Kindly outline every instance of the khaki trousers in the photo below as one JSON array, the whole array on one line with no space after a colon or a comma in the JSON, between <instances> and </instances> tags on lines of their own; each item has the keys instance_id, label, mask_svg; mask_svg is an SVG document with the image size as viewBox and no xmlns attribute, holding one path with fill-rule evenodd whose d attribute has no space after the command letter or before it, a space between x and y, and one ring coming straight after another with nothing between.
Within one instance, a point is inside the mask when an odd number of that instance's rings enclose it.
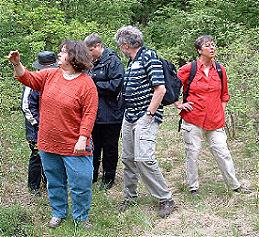
<instances>
[{"instance_id":1,"label":"khaki trousers","mask_svg":"<svg viewBox=\"0 0 259 237\"><path fill-rule=\"evenodd\" d=\"M149 190L150 194L161 201L170 200L172 199L172 195L161 172L155 157L156 137L159 125L153 118L150 122L148 115L145 115L133 123L129 123L124 118L122 128L122 161L124 165L124 189L125 199L131 199L137 197L137 183L140 176L145 186Z\"/></svg>"},{"instance_id":2,"label":"khaki trousers","mask_svg":"<svg viewBox=\"0 0 259 237\"><path fill-rule=\"evenodd\" d=\"M201 148L201 144L204 136L209 144L210 150L218 165L222 174L226 184L232 189L235 189L241 187L236 177L235 172L234 164L229 150L227 144L227 137L224 128L209 131L201 128L192 124L183 121L182 126L183 136L185 144L186 162L186 180L189 190L196 190L199 188L198 175L198 158Z\"/></svg>"}]
</instances>

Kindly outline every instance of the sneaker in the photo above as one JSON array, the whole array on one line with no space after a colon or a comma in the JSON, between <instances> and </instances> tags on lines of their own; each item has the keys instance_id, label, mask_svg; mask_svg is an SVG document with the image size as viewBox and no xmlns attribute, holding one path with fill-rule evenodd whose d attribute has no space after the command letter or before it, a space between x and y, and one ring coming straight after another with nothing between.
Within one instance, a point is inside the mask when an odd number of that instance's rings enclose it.
<instances>
[{"instance_id":1,"label":"sneaker","mask_svg":"<svg viewBox=\"0 0 259 237\"><path fill-rule=\"evenodd\" d=\"M199 195L199 191L197 189L195 190L190 190L191 195L195 196Z\"/></svg>"},{"instance_id":2,"label":"sneaker","mask_svg":"<svg viewBox=\"0 0 259 237\"><path fill-rule=\"evenodd\" d=\"M130 199L127 199L123 200L120 204L119 208L119 212L124 212L131 206L137 205L136 204L135 200Z\"/></svg>"},{"instance_id":3,"label":"sneaker","mask_svg":"<svg viewBox=\"0 0 259 237\"><path fill-rule=\"evenodd\" d=\"M248 194L252 193L252 190L249 189L245 187L241 186L240 187L233 190L233 192L244 194Z\"/></svg>"},{"instance_id":4,"label":"sneaker","mask_svg":"<svg viewBox=\"0 0 259 237\"><path fill-rule=\"evenodd\" d=\"M173 200L165 200L167 201L163 201L159 203L159 207L158 214L161 218L165 218L170 215L173 211L175 207L175 204Z\"/></svg>"},{"instance_id":5,"label":"sneaker","mask_svg":"<svg viewBox=\"0 0 259 237\"><path fill-rule=\"evenodd\" d=\"M91 229L93 225L92 224L89 219L85 221L76 221L76 225L83 228L83 229L87 230Z\"/></svg>"},{"instance_id":6,"label":"sneaker","mask_svg":"<svg viewBox=\"0 0 259 237\"><path fill-rule=\"evenodd\" d=\"M59 225L60 227L60 225L62 221L62 219L57 217L52 217L48 224L49 227L52 228L57 228Z\"/></svg>"}]
</instances>

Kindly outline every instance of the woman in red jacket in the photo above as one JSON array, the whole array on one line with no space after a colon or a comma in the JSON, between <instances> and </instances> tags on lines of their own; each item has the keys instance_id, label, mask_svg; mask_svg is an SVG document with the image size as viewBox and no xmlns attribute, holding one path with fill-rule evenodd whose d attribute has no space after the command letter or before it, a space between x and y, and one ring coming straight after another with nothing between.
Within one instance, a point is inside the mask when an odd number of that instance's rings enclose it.
<instances>
[{"instance_id":1,"label":"woman in red jacket","mask_svg":"<svg viewBox=\"0 0 259 237\"><path fill-rule=\"evenodd\" d=\"M83 42L71 41L66 41L61 45L58 57L58 61L60 68L54 69L47 69L35 72L30 72L24 67L20 61L20 55L18 51L11 51L8 58L14 67L14 75L21 83L41 92L40 110L40 119L38 139L38 150L39 148L44 171L46 175L49 200L52 208L52 217L49 223L50 227L54 228L60 225L61 221L66 217L68 204L67 182L69 183L72 201L72 214L75 221L80 222L87 226L89 225L88 214L90 206L92 191L92 177L93 173L91 135L97 111L98 102L97 91L92 79L82 71L91 67L91 57L89 52Z\"/></svg>"},{"instance_id":2,"label":"woman in red jacket","mask_svg":"<svg viewBox=\"0 0 259 237\"><path fill-rule=\"evenodd\" d=\"M191 84L190 85L189 94L187 98L187 102L183 104L178 104L178 108L182 109L180 114L183 121L181 127L183 132L183 136L185 144L186 158L186 180L189 191L193 194L197 194L199 186L198 177L198 158L201 148L203 137L205 137L209 144L211 152L216 160L225 181L230 188L234 191L240 191L240 185L236 177L232 158L226 142L227 138L224 128L225 122L225 109L230 97L228 93L227 77L225 68L220 65L223 74L221 79L217 70L215 60L216 46L213 37L209 35L202 35L195 42L195 46L200 58L196 61L197 71ZM178 72L178 76L182 81L185 93L192 65L189 63L180 68Z\"/></svg>"}]
</instances>

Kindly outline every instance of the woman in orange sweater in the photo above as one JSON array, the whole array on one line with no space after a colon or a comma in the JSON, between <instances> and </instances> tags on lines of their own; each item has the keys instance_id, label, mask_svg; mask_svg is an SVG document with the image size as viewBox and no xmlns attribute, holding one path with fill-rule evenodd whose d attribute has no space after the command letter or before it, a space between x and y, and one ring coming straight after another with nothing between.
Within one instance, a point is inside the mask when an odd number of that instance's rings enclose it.
<instances>
[{"instance_id":1,"label":"woman in orange sweater","mask_svg":"<svg viewBox=\"0 0 259 237\"><path fill-rule=\"evenodd\" d=\"M60 45L60 52L58 55L58 61L60 68L54 69L47 69L35 72L30 72L24 67L20 61L20 55L18 51L11 51L9 55L9 59L14 68L14 74L17 80L33 89L40 91L41 95L40 108L40 118L38 142L38 146L45 174L46 174L49 200L52 208L52 217L48 226L54 228L60 225L60 224L67 214L68 201L67 182L69 183L72 200L72 214L75 221L83 224L89 227L89 221L88 214L90 207L92 192L92 177L93 173L92 154L91 133L97 112L98 102L97 90L91 78L82 71L91 67L91 57L89 52L83 42L75 41L66 41Z\"/></svg>"}]
</instances>

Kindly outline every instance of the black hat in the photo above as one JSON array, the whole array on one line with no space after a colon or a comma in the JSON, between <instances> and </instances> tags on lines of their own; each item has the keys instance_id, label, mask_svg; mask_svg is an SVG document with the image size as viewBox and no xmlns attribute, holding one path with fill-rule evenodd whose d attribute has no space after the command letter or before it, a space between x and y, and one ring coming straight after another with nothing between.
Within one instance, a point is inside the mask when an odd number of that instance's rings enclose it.
<instances>
[{"instance_id":1,"label":"black hat","mask_svg":"<svg viewBox=\"0 0 259 237\"><path fill-rule=\"evenodd\" d=\"M53 67L58 67L57 61L56 60L56 56L54 52L50 51L43 51L38 54L37 59L31 66L39 70L44 68Z\"/></svg>"}]
</instances>

